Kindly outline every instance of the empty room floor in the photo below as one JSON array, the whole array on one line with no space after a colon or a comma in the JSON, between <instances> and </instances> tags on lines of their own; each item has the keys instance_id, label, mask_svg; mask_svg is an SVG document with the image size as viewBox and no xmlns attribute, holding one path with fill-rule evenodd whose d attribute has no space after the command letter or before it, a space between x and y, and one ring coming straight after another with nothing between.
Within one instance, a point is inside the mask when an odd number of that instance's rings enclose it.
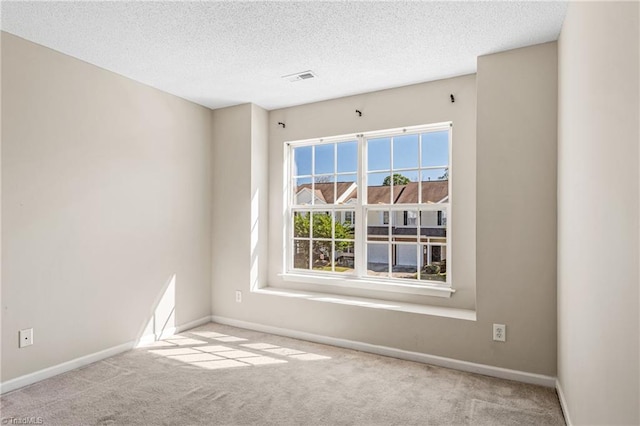
<instances>
[{"instance_id":1,"label":"empty room floor","mask_svg":"<svg viewBox=\"0 0 640 426\"><path fill-rule=\"evenodd\" d=\"M218 424L337 425L341 424L386 425L432 424L437 425L565 425L555 389L469 373L210 323L186 332L5 394L0 398L2 419L41 418L43 424L75 425L104 424Z\"/></svg>"}]
</instances>

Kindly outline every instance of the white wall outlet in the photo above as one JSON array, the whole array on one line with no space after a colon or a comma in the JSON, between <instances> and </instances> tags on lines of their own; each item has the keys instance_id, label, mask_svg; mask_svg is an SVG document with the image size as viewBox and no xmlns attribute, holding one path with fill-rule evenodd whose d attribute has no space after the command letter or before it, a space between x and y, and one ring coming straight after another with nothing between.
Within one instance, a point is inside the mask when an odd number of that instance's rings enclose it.
<instances>
[{"instance_id":1,"label":"white wall outlet","mask_svg":"<svg viewBox=\"0 0 640 426\"><path fill-rule=\"evenodd\" d=\"M30 329L24 329L19 331L19 348L21 348L32 345L33 343L33 328L28 328Z\"/></svg>"},{"instance_id":2,"label":"white wall outlet","mask_svg":"<svg viewBox=\"0 0 640 426\"><path fill-rule=\"evenodd\" d=\"M238 290L236 290L235 295L235 299L237 303L241 303L242 301L242 292Z\"/></svg>"},{"instance_id":3,"label":"white wall outlet","mask_svg":"<svg viewBox=\"0 0 640 426\"><path fill-rule=\"evenodd\" d=\"M493 324L493 340L496 341L505 342L506 340L506 326L503 324Z\"/></svg>"}]
</instances>

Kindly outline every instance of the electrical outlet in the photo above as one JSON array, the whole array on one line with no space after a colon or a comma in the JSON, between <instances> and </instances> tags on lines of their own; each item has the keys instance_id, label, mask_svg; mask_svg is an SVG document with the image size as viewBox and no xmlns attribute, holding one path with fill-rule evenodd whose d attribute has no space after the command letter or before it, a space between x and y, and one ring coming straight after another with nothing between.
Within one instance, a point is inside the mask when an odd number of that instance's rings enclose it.
<instances>
[{"instance_id":1,"label":"electrical outlet","mask_svg":"<svg viewBox=\"0 0 640 426\"><path fill-rule=\"evenodd\" d=\"M506 340L506 326L503 324L493 324L493 340L496 341L505 342Z\"/></svg>"},{"instance_id":2,"label":"electrical outlet","mask_svg":"<svg viewBox=\"0 0 640 426\"><path fill-rule=\"evenodd\" d=\"M30 329L24 329L19 331L19 348L21 348L32 345L33 343L33 328L28 328Z\"/></svg>"},{"instance_id":3,"label":"electrical outlet","mask_svg":"<svg viewBox=\"0 0 640 426\"><path fill-rule=\"evenodd\" d=\"M236 290L235 297L235 299L237 303L241 303L242 301L242 292L238 290Z\"/></svg>"}]
</instances>

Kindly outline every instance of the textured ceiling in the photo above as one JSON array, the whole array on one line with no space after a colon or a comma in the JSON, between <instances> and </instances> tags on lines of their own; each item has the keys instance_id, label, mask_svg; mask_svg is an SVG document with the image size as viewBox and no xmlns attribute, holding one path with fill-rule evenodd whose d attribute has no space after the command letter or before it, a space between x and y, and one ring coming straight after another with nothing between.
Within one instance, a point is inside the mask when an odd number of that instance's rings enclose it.
<instances>
[{"instance_id":1,"label":"textured ceiling","mask_svg":"<svg viewBox=\"0 0 640 426\"><path fill-rule=\"evenodd\" d=\"M558 39L566 9L566 2L207 2L14 2L2 1L3 30L208 107L215 108L250 102L272 109L476 72L476 56ZM280 77L307 70L315 71L317 78L292 83Z\"/></svg>"}]
</instances>

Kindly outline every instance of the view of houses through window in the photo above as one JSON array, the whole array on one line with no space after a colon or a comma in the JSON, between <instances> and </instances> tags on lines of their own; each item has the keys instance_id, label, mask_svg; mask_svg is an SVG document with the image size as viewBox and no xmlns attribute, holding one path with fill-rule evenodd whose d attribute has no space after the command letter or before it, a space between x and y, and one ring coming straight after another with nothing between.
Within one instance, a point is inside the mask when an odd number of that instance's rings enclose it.
<instances>
[{"instance_id":1,"label":"view of houses through window","mask_svg":"<svg viewBox=\"0 0 640 426\"><path fill-rule=\"evenodd\" d=\"M415 280L419 282L447 283L447 255L450 250L448 231L450 212L449 159L451 131L451 123L353 136L349 138L294 142L288 144L290 190L288 206L289 219L288 270L310 274L341 275L390 280Z\"/></svg>"}]
</instances>

